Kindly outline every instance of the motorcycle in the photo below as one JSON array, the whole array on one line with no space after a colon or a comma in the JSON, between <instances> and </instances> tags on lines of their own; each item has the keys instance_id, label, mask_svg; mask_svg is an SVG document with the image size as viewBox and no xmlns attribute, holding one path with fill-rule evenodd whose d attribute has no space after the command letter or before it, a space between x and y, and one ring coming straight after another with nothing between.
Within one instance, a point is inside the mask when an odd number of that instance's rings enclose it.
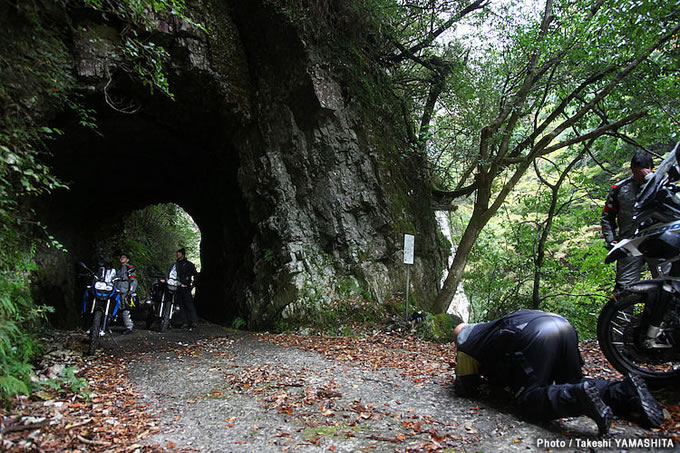
<instances>
[{"instance_id":1,"label":"motorcycle","mask_svg":"<svg viewBox=\"0 0 680 453\"><path fill-rule=\"evenodd\" d=\"M176 292L180 285L179 281L173 278L169 278L164 281L160 281L165 278L162 273L155 272L151 274L154 279L151 289L151 298L146 300L146 305L151 307L149 315L146 322L147 329L150 329L154 322L159 322L159 331L163 332L167 330L170 326L172 319L179 310L179 307L176 301Z\"/></svg>"},{"instance_id":2,"label":"motorcycle","mask_svg":"<svg viewBox=\"0 0 680 453\"><path fill-rule=\"evenodd\" d=\"M608 253L605 262L611 263L625 256L644 256L658 273L656 278L635 283L614 294L598 315L597 332L598 342L606 358L621 373L633 372L644 378L649 384L664 385L680 381L680 186L674 185L680 178L680 141L648 180L637 197L635 221L636 227L634 235L617 243Z\"/></svg>"},{"instance_id":3,"label":"motorcycle","mask_svg":"<svg viewBox=\"0 0 680 453\"><path fill-rule=\"evenodd\" d=\"M83 298L83 304L82 309L83 315L91 315L88 332L89 339L88 354L92 355L96 350L100 337L104 336L106 332L110 332L109 327L118 312L121 300L120 292L114 285L117 279L115 277L116 273L114 269L106 269L103 267L96 273L92 271L83 263L79 263L83 269L91 276L91 284L87 286Z\"/></svg>"}]
</instances>

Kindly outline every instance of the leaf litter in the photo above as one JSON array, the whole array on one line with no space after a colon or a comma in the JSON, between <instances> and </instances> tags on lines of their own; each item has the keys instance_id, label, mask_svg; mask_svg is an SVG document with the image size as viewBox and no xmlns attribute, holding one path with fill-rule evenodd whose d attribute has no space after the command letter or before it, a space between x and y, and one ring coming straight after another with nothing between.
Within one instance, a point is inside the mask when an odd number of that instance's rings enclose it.
<instances>
[{"instance_id":1,"label":"leaf litter","mask_svg":"<svg viewBox=\"0 0 680 453\"><path fill-rule=\"evenodd\" d=\"M428 452L446 449L474 449L482 435L475 423L476 418L489 409L483 406L469 408L467 421L457 427L406 406L398 399L380 403L350 394L366 382L402 390L406 384L394 382L384 374L356 374L356 383L341 388L330 370L325 374L315 368L295 367L275 363L243 364L233 349L234 337L203 338L191 343L181 342L154 346L149 350L133 351L123 357L118 353L99 353L93 357L85 357L69 349L74 334L69 334L64 346L38 374L48 375L52 367L70 366L77 370L74 375L89 382L88 390L77 392L65 387L13 398L0 413L0 448L5 451L82 452L96 451L123 452L197 451L200 447L173 442L154 443L155 436L167 429L160 421L159 411L140 396L129 376L129 367L146 362L160 368L173 366L179 356L189 363L210 357L214 364L209 370L222 375L222 387L186 400L185 405L198 405L203 400L224 398L232 393L256 399L264 410L286 417L290 429L262 433L270 438L269 445L282 451L321 447L333 451L349 441L368 450ZM417 389L425 385L435 385L449 390L454 380L455 346L429 343L406 334L378 333L365 337L306 336L287 334L264 334L256 336L258 341L315 353L340 366L371 371L390 369ZM664 406L667 418L663 426L652 434L680 440L680 408L675 391L654 391ZM585 363L584 372L589 376L616 379L621 377L606 361L594 342L585 341L581 345ZM232 415L221 418L224 429L234 429L240 418ZM522 444L522 438L508 436L507 444ZM256 423L249 426L252 432L268 431ZM248 451L249 440L235 440ZM497 430L501 437L507 431L499 422ZM182 422L182 416L176 416L176 422Z\"/></svg>"}]
</instances>

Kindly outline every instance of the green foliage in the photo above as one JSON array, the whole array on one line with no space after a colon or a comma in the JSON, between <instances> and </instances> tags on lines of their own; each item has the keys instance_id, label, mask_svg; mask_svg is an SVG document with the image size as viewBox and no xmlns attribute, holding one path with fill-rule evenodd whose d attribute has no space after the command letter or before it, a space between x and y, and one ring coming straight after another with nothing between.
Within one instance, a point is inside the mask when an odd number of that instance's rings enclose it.
<instances>
[{"instance_id":1,"label":"green foliage","mask_svg":"<svg viewBox=\"0 0 680 453\"><path fill-rule=\"evenodd\" d=\"M245 327L247 323L244 319L240 317L236 317L233 321L232 324L232 328L239 330L241 327Z\"/></svg>"},{"instance_id":2,"label":"green foliage","mask_svg":"<svg viewBox=\"0 0 680 453\"><path fill-rule=\"evenodd\" d=\"M39 29L34 41L31 51L42 57L29 64L27 52L28 43L19 41L9 43L0 38L0 54L14 56L17 71L0 71L0 104L6 106L0 112L0 399L19 393L27 393L31 390L30 377L33 369L30 361L42 350L36 335L50 308L34 305L30 293L30 272L36 268L33 259L35 247L31 247L28 237L32 221L31 215L19 202L21 197L43 193L62 186L50 173L48 168L41 162L45 142L61 131L44 127L36 127L26 122L25 118L30 115L30 107L37 108L41 101L38 94L48 92L60 84L69 85L72 81L67 77L56 79L49 75L62 63L58 60L63 55L53 56L64 50L62 45L54 37ZM65 98L56 92L43 102L65 105Z\"/></svg>"},{"instance_id":3,"label":"green foliage","mask_svg":"<svg viewBox=\"0 0 680 453\"><path fill-rule=\"evenodd\" d=\"M175 251L182 247L186 248L188 258L200 269L199 247L200 243L200 233L192 218L176 204L161 204L149 206L131 213L123 219L123 228L114 236L107 240L105 252L113 264L118 265L118 253L129 253L131 257L131 263L137 267L139 284L138 292L142 298L149 294L151 281L149 273L155 266L161 273L166 273L175 261Z\"/></svg>"},{"instance_id":4,"label":"green foliage","mask_svg":"<svg viewBox=\"0 0 680 453\"><path fill-rule=\"evenodd\" d=\"M471 303L470 310L474 321L486 321L522 308L536 308L561 314L573 323L583 338L594 337L597 313L607 300L614 282L614 266L603 264L606 251L597 227L608 184L600 185L601 176L587 166L582 166L570 174L570 186L560 192L558 205L562 206L553 221L546 245L545 259L540 270L540 298L538 306L534 306L532 298L533 283L536 275L537 241L543 228L549 199L540 182L528 175L518 187L518 193L479 236L464 276L464 287ZM601 193L591 200L587 194Z\"/></svg>"},{"instance_id":5,"label":"green foliage","mask_svg":"<svg viewBox=\"0 0 680 453\"><path fill-rule=\"evenodd\" d=\"M89 385L86 379L75 376L75 367L66 367L61 372L58 378L54 378L46 379L38 382L36 386L36 390L43 391L54 391L58 393L76 394L88 400L90 395L88 391Z\"/></svg>"},{"instance_id":6,"label":"green foliage","mask_svg":"<svg viewBox=\"0 0 680 453\"><path fill-rule=\"evenodd\" d=\"M678 37L668 32L678 25L677 2L607 0L603 2L552 1L549 21L542 22L543 5L512 2L491 5L467 23L472 33L458 33L418 51L419 64L401 65L394 78L402 81L412 117L424 120L419 138L428 140L425 148L433 174L433 186L450 190L472 187L474 201L459 197L456 223L476 245L469 255L461 251L460 270L470 256L463 281L475 319L490 319L520 308L536 306L562 313L589 335L593 331L594 317L613 283L613 269L602 262L605 252L597 231L598 218L610 180L625 175L632 143L650 147L667 141L674 136L679 114ZM552 193L528 171L534 164L561 168L581 153L587 154L570 173L559 193L556 213L551 226L547 217ZM425 115L426 98L437 86L424 69L434 56L451 63L430 122ZM421 37L437 28L437 19L430 26L426 20L409 22ZM539 237L549 228L545 254L539 251ZM542 167L541 172L554 183L558 172ZM621 119L622 124L602 135L601 128ZM540 276L539 301L534 300L533 282ZM436 9L446 2L438 1L427 6ZM587 140L589 132L596 141ZM403 53L398 45L395 54Z\"/></svg>"},{"instance_id":7,"label":"green foliage","mask_svg":"<svg viewBox=\"0 0 680 453\"><path fill-rule=\"evenodd\" d=\"M268 248L264 250L264 261L268 263L270 263L274 262L275 258L275 253L272 249L268 249Z\"/></svg>"},{"instance_id":8,"label":"green foliage","mask_svg":"<svg viewBox=\"0 0 680 453\"><path fill-rule=\"evenodd\" d=\"M169 53L161 46L157 46L152 42L141 41L138 39L127 39L122 47L122 52L125 59L132 63L134 72L138 75L144 85L148 86L152 94L155 87L173 99L174 96L170 89L169 83L163 70L164 64L169 60Z\"/></svg>"},{"instance_id":9,"label":"green foliage","mask_svg":"<svg viewBox=\"0 0 680 453\"><path fill-rule=\"evenodd\" d=\"M0 255L0 398L5 398L17 393L28 393L31 388L30 377L33 370L31 362L35 356L41 352L42 347L36 336L48 312L52 311L52 307L34 306L30 292L30 272L34 270L33 250L26 254L18 248L10 250L3 249ZM5 235L1 238L3 246L18 243L16 236L6 236L13 231L5 229Z\"/></svg>"},{"instance_id":10,"label":"green foliage","mask_svg":"<svg viewBox=\"0 0 680 453\"><path fill-rule=\"evenodd\" d=\"M122 1L100 0L84 0L90 7L98 11L105 17L112 16L128 25L121 30L121 44L119 50L123 57L121 67L126 68L153 92L155 88L169 97L174 98L164 70L165 66L169 59L169 54L166 49L150 40L149 36L158 30L160 22L170 26L182 23L192 26L205 32L205 28L190 17L184 0L128 0Z\"/></svg>"},{"instance_id":11,"label":"green foliage","mask_svg":"<svg viewBox=\"0 0 680 453\"><path fill-rule=\"evenodd\" d=\"M302 328L310 328L316 331L333 335L344 335L353 323L365 324L375 324L385 319L385 314L382 306L372 301L358 299L346 300L338 299L316 303L303 302L297 304L292 314L287 318L281 320L277 327L277 331L287 331Z\"/></svg>"},{"instance_id":12,"label":"green foliage","mask_svg":"<svg viewBox=\"0 0 680 453\"><path fill-rule=\"evenodd\" d=\"M63 132L38 123L32 119L50 109L60 110L69 107L68 94L76 84L69 70L70 59L66 48L59 35L44 27L36 15L28 15L25 19L33 31L30 38L17 39L7 30L0 30L0 60L4 67L13 69L0 71L0 225L9 228L25 218L19 208L18 199L23 196L40 194L62 186L50 173L49 169L42 163L46 143Z\"/></svg>"},{"instance_id":13,"label":"green foliage","mask_svg":"<svg viewBox=\"0 0 680 453\"><path fill-rule=\"evenodd\" d=\"M66 110L74 111L82 126L95 127L94 112L81 106L79 101L83 94L77 91L72 69L72 58L66 45L68 37L61 34L59 27L51 27L51 8L24 2L14 7L3 5L1 13L12 16L13 26L0 29L0 63L11 70L0 71L0 221L14 223L14 218L7 213L17 208L17 201L23 196L41 194L62 186L43 162L49 141L64 132L46 125L50 115ZM161 46L156 46L147 36L156 30L160 19L173 20L202 28L187 16L184 0L130 0L124 1L84 0L85 4L99 12L105 19L112 15L126 25L121 30L120 66L134 74L151 89L155 88L172 97L163 68L169 53ZM67 15L75 3L54 0L54 6Z\"/></svg>"}]
</instances>

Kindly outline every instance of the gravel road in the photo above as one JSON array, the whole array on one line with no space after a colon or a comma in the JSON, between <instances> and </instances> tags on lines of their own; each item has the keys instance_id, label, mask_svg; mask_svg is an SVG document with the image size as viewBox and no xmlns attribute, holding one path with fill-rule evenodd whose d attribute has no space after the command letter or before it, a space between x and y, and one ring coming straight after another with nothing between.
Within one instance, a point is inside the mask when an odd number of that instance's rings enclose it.
<instances>
[{"instance_id":1,"label":"gravel road","mask_svg":"<svg viewBox=\"0 0 680 453\"><path fill-rule=\"evenodd\" d=\"M357 362L331 360L317 353L276 345L260 336L202 322L197 329L190 331L174 329L164 333L140 329L127 336L115 336L117 344L104 342L104 350L129 357L129 377L150 412L160 417L162 430L147 441L169 448L213 452L264 452L295 451L305 452L484 451L587 451L594 446L596 451L622 451L616 445L617 439L649 439L654 434L618 419L609 438L598 438L596 424L586 417L570 418L539 425L519 419L505 403L458 398L452 393L449 375L426 382L416 383L390 368L368 368Z\"/></svg>"}]
</instances>

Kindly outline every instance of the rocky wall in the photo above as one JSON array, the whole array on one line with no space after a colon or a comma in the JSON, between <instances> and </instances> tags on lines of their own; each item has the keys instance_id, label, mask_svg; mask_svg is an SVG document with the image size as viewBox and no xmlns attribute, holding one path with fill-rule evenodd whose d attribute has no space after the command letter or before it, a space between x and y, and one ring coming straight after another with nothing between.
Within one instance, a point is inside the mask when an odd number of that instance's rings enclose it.
<instances>
[{"instance_id":1,"label":"rocky wall","mask_svg":"<svg viewBox=\"0 0 680 453\"><path fill-rule=\"evenodd\" d=\"M411 272L412 297L425 309L435 299L444 260L435 219L418 157L409 156L408 145L390 106L398 104L385 85L381 106L373 105L353 89L360 83L384 84L384 75L364 61L356 61L338 45L315 42L275 1L222 1L195 2L195 18L207 26L207 33L183 23L159 20L157 32L149 37L168 49L172 58L168 73L175 101L153 94L127 74L116 55L120 26L88 13L74 17L72 42L73 70L86 96L84 103L97 112L99 127L96 133L79 129L66 113L56 118L66 134L54 146L56 172L71 184L71 190L53 195L47 203L61 208L42 212L49 224L72 250L85 250L97 239L98 224L137 208L157 202L176 202L192 215L202 232L201 257L203 271L196 298L201 316L227 321L237 316L247 318L250 328L267 328L299 304L318 298L342 297L338 282L349 280L379 302L404 294L405 276L401 247L404 233L416 234L416 262ZM133 200L120 195L121 184L102 185L91 170L122 153L135 163L114 163L112 171L136 194ZM84 221L84 213L102 196L118 197L109 218ZM140 106L135 113L120 113L110 103ZM365 65L358 71L346 71L348 65ZM359 73L364 80L352 80Z\"/></svg>"}]
</instances>

